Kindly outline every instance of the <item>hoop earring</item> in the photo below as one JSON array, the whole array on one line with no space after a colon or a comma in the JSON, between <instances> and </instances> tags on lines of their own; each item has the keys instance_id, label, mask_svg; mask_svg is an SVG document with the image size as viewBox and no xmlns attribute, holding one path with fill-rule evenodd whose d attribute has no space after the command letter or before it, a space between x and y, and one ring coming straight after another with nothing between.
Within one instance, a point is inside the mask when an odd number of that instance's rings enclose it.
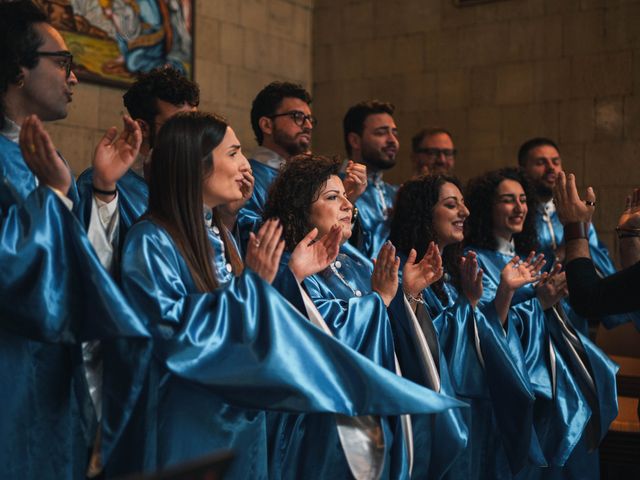
<instances>
[{"instance_id":1,"label":"hoop earring","mask_svg":"<svg viewBox=\"0 0 640 480\"><path fill-rule=\"evenodd\" d=\"M18 88L23 88L24 86L24 78L20 78L18 82L17 83Z\"/></svg>"}]
</instances>

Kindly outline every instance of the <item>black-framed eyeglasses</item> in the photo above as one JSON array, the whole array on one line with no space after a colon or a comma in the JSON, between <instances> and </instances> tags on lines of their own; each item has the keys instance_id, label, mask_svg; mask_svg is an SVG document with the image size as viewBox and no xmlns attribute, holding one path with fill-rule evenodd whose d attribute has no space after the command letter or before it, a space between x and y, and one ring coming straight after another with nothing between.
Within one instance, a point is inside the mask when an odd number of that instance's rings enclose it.
<instances>
[{"instance_id":1,"label":"black-framed eyeglasses","mask_svg":"<svg viewBox=\"0 0 640 480\"><path fill-rule=\"evenodd\" d=\"M64 50L66 51L57 51L51 52L37 51L36 54L43 57L59 57L65 59L60 62L61 68L65 68L66 78L69 78L72 69L73 61L73 56L71 52Z\"/></svg>"},{"instance_id":2,"label":"black-framed eyeglasses","mask_svg":"<svg viewBox=\"0 0 640 480\"><path fill-rule=\"evenodd\" d=\"M437 158L442 155L446 158L453 158L457 153L457 149L450 149L428 148L421 148L416 150L416 153L421 153L433 158Z\"/></svg>"},{"instance_id":3,"label":"black-framed eyeglasses","mask_svg":"<svg viewBox=\"0 0 640 480\"><path fill-rule=\"evenodd\" d=\"M297 126L302 127L306 121L310 121L309 122L314 129L318 122L316 117L312 115L306 115L303 111L293 110L287 112L271 115L267 117L272 119L277 117L286 116L291 117L294 122Z\"/></svg>"}]
</instances>

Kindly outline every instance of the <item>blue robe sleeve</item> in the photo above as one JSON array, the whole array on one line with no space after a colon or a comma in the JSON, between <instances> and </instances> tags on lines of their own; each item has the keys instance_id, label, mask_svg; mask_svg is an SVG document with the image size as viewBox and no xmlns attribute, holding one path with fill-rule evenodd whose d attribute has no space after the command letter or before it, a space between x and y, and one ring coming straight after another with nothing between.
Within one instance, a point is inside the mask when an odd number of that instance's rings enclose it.
<instances>
[{"instance_id":1,"label":"blue robe sleeve","mask_svg":"<svg viewBox=\"0 0 640 480\"><path fill-rule=\"evenodd\" d=\"M411 409L430 412L461 405L457 401L427 391L381 368L350 350L309 323L271 287L248 270L224 287L213 292L197 293L186 283L188 271L169 237L149 222L140 222L129 232L123 255L123 284L135 310L144 315L155 342L155 355L172 374L205 387L228 401L241 407L299 412L332 412L354 415L406 413L407 403L412 403Z\"/></svg>"}]
</instances>

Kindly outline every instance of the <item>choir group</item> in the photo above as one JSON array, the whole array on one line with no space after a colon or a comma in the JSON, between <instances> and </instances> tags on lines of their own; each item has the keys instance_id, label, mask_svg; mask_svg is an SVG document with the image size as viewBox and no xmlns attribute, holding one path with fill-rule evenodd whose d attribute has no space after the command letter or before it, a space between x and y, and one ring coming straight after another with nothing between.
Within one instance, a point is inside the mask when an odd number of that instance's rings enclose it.
<instances>
[{"instance_id":1,"label":"choir group","mask_svg":"<svg viewBox=\"0 0 640 480\"><path fill-rule=\"evenodd\" d=\"M309 92L287 81L268 84L253 100L250 120L259 146L248 161L232 126L219 115L198 111L199 87L168 66L141 75L125 94L123 129L110 128L96 147L91 167L75 180L47 132L46 122L64 118L77 81L65 41L28 0L0 4L0 264L0 377L3 391L0 418L0 477L12 479L110 478L137 472L154 472L225 448L234 451L228 478L341 479L599 479L598 446L617 414L616 365L589 339L589 327L601 323L609 328L638 318L635 313L593 317L576 312L568 300L563 227L554 203L554 189L565 188L559 147L550 139L536 138L524 143L513 166L485 173L463 185L452 175L456 153L451 134L442 128L423 129L412 140L415 175L398 188L383 181L383 173L394 166L400 145L392 104L371 100L353 105L343 119L347 162L310 152L315 124ZM592 225L587 233L593 262L603 277L616 270ZM629 227L640 222L639 213L625 217ZM640 194L630 205L640 211Z\"/></svg>"}]
</instances>

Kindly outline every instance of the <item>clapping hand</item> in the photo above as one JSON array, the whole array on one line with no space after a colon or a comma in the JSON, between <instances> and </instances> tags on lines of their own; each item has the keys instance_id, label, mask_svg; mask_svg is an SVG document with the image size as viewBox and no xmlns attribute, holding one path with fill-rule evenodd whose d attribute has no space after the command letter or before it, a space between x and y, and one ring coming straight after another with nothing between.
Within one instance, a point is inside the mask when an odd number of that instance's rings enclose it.
<instances>
[{"instance_id":1,"label":"clapping hand","mask_svg":"<svg viewBox=\"0 0 640 480\"><path fill-rule=\"evenodd\" d=\"M543 310L550 308L568 295L568 290L565 272L561 272L563 266L559 263L556 263L551 271L548 273L543 274L540 281L536 287L536 295L542 306Z\"/></svg>"},{"instance_id":2,"label":"clapping hand","mask_svg":"<svg viewBox=\"0 0 640 480\"><path fill-rule=\"evenodd\" d=\"M346 175L343 180L343 184L347 198L353 204L360 197L367 187L367 170L364 164L349 161L345 171Z\"/></svg>"},{"instance_id":3,"label":"clapping hand","mask_svg":"<svg viewBox=\"0 0 640 480\"><path fill-rule=\"evenodd\" d=\"M465 296L473 307L477 305L483 294L483 285L482 281L483 275L483 270L478 268L477 256L475 252L469 251L466 255L461 258L460 266L461 282L461 287Z\"/></svg>"},{"instance_id":4,"label":"clapping hand","mask_svg":"<svg viewBox=\"0 0 640 480\"><path fill-rule=\"evenodd\" d=\"M531 252L525 260L521 262L519 256L513 257L501 271L500 282L502 284L510 290L514 291L530 283L540 280L540 271L546 262L543 255L535 256L535 252Z\"/></svg>"},{"instance_id":5,"label":"clapping hand","mask_svg":"<svg viewBox=\"0 0 640 480\"><path fill-rule=\"evenodd\" d=\"M281 239L282 231L282 227L278 219L269 219L260 229L257 235L250 231L245 260L246 266L258 274L264 280L271 285L278 271L280 259L282 255L285 245L284 239Z\"/></svg>"},{"instance_id":6,"label":"clapping hand","mask_svg":"<svg viewBox=\"0 0 640 480\"><path fill-rule=\"evenodd\" d=\"M105 191L115 191L117 181L124 175L134 162L138 154L142 140L141 127L126 114L123 118L124 129L119 133L116 127L109 128L95 149L93 164L94 171L93 176L93 184L97 189Z\"/></svg>"},{"instance_id":7,"label":"clapping hand","mask_svg":"<svg viewBox=\"0 0 640 480\"><path fill-rule=\"evenodd\" d=\"M67 165L58 154L53 143L41 122L36 115L31 115L26 117L22 125L19 138L20 148L25 162L37 178L40 184L46 185L59 191L66 195L71 185L71 174Z\"/></svg>"},{"instance_id":8,"label":"clapping hand","mask_svg":"<svg viewBox=\"0 0 640 480\"><path fill-rule=\"evenodd\" d=\"M338 254L342 237L342 230L340 226L336 225L325 235L317 241L318 229L314 228L299 242L293 251L289 263L289 267L298 282L302 282L307 276L312 275L325 269L334 261Z\"/></svg>"},{"instance_id":9,"label":"clapping hand","mask_svg":"<svg viewBox=\"0 0 640 480\"><path fill-rule=\"evenodd\" d=\"M378 293L381 297L385 305L389 306L396 294L398 286L398 274L400 262L399 258L395 256L395 247L388 241L381 249L377 257L374 261L374 268L371 280L372 290Z\"/></svg>"},{"instance_id":10,"label":"clapping hand","mask_svg":"<svg viewBox=\"0 0 640 480\"><path fill-rule=\"evenodd\" d=\"M403 290L410 297L416 298L427 287L441 278L443 274L442 259L438 247L431 241L423 258L418 262L416 262L417 257L417 253L415 249L411 249L403 270Z\"/></svg>"}]
</instances>

